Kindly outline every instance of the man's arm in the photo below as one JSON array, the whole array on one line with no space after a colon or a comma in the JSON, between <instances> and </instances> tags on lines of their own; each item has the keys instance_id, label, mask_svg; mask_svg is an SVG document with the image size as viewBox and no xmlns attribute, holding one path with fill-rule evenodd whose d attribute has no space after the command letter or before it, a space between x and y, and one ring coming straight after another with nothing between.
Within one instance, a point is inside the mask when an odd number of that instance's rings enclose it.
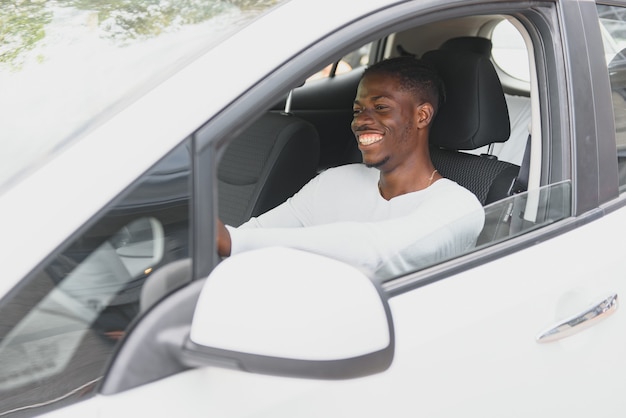
<instances>
[{"instance_id":1,"label":"man's arm","mask_svg":"<svg viewBox=\"0 0 626 418\"><path fill-rule=\"evenodd\" d=\"M299 228L305 226L306 220L310 213L311 207L315 202L314 193L318 183L317 176L308 183L295 195L280 205L257 217L252 218L237 228L236 229L277 228ZM231 255L232 247L231 235L229 230L236 230L233 227L227 226L219 219L217 221L217 240L218 254L222 257L227 257Z\"/></svg>"},{"instance_id":2,"label":"man's arm","mask_svg":"<svg viewBox=\"0 0 626 418\"><path fill-rule=\"evenodd\" d=\"M338 222L302 228L279 228L229 229L232 236L232 254L270 246L285 246L315 253L341 260L374 273L384 267L393 274L407 271L414 265L423 265L427 261L455 255L468 249L473 245L483 225L484 213L480 204L473 195L468 192L461 195L460 201L424 205L408 216L375 222Z\"/></svg>"}]
</instances>

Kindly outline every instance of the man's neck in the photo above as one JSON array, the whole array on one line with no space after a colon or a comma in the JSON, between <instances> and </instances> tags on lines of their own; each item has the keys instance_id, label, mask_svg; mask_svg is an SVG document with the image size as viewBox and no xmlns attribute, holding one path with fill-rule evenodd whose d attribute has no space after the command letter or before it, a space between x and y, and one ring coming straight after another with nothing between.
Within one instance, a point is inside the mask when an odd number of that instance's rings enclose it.
<instances>
[{"instance_id":1,"label":"man's neck","mask_svg":"<svg viewBox=\"0 0 626 418\"><path fill-rule=\"evenodd\" d=\"M388 172L381 170L378 185L381 194L385 199L389 200L393 198L404 194L422 190L428 187L437 179L441 177L430 161L410 169L404 169L398 168Z\"/></svg>"}]
</instances>

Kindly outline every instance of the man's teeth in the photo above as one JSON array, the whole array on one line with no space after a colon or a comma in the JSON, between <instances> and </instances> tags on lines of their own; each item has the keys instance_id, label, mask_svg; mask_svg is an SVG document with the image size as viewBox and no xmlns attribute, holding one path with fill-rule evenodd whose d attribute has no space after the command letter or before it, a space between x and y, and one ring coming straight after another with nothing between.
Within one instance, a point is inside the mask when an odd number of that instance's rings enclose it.
<instances>
[{"instance_id":1,"label":"man's teeth","mask_svg":"<svg viewBox=\"0 0 626 418\"><path fill-rule=\"evenodd\" d=\"M377 142L383 139L382 135L376 134L362 134L364 135L359 135L358 140L361 145L369 145Z\"/></svg>"}]
</instances>

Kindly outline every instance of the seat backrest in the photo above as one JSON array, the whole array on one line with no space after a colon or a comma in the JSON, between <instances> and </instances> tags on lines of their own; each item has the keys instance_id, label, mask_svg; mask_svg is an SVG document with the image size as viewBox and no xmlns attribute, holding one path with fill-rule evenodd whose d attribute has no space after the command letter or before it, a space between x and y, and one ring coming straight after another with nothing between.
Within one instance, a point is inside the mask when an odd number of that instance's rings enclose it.
<instances>
[{"instance_id":1,"label":"seat backrest","mask_svg":"<svg viewBox=\"0 0 626 418\"><path fill-rule=\"evenodd\" d=\"M256 121L239 136L232 141L225 152L218 169L219 191L219 217L227 225L238 226L250 218L261 214L282 203L296 192L307 182L316 175L320 150L319 139L316 129L309 123L292 115L276 112L268 112Z\"/></svg>"},{"instance_id":2,"label":"seat backrest","mask_svg":"<svg viewBox=\"0 0 626 418\"><path fill-rule=\"evenodd\" d=\"M424 54L422 58L433 65L443 80L446 90L446 100L435 119L430 133L431 155L433 163L442 175L458 183L474 193L482 204L485 205L510 195L510 190L519 170L519 166L488 156L480 156L458 151L476 149L493 143L506 141L509 137L510 131L509 117L503 90L495 69L490 61L482 55L469 51L435 50Z\"/></svg>"}]
</instances>

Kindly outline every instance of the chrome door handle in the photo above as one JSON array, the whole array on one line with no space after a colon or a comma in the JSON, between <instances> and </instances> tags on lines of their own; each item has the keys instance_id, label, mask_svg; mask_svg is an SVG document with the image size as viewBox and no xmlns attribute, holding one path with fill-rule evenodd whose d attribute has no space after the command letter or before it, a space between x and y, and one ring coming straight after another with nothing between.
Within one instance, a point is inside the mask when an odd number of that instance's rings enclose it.
<instances>
[{"instance_id":1,"label":"chrome door handle","mask_svg":"<svg viewBox=\"0 0 626 418\"><path fill-rule=\"evenodd\" d=\"M618 306L617 299L617 294L613 294L599 303L580 314L567 319L537 336L536 340L541 343L554 341L571 336L591 326L615 312Z\"/></svg>"}]
</instances>

